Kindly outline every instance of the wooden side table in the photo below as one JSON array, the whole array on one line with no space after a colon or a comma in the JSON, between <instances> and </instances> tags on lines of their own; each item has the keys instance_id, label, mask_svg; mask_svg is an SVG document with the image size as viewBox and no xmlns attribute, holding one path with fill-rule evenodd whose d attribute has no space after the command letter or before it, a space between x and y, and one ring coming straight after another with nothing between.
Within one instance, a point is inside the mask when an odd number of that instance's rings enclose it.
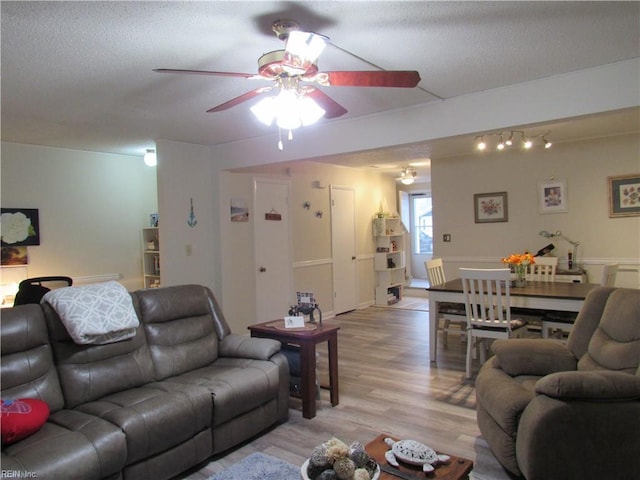
<instances>
[{"instance_id":1,"label":"wooden side table","mask_svg":"<svg viewBox=\"0 0 640 480\"><path fill-rule=\"evenodd\" d=\"M301 391L303 417L309 419L316 417L316 399L315 395L316 375L316 344L327 341L328 345L329 380L330 398L332 406L338 405L339 401L338 370L338 356L337 333L340 327L336 324L325 321L321 324L305 324L305 329L284 329L284 320L276 320L248 326L252 337L268 338L277 340L284 344L296 345L300 347Z\"/></svg>"}]
</instances>

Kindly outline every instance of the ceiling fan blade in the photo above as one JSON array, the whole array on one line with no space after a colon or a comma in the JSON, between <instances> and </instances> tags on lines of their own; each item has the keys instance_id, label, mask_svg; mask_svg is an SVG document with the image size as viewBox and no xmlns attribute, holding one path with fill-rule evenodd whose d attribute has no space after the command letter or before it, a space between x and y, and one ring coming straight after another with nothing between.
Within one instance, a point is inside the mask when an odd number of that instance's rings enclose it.
<instances>
[{"instance_id":1,"label":"ceiling fan blade","mask_svg":"<svg viewBox=\"0 0 640 480\"><path fill-rule=\"evenodd\" d=\"M246 78L258 77L263 78L258 75L246 73L228 72L207 71L197 70L168 69L153 69L154 72L161 73L188 74L198 75L215 76L239 77Z\"/></svg>"},{"instance_id":2,"label":"ceiling fan blade","mask_svg":"<svg viewBox=\"0 0 640 480\"><path fill-rule=\"evenodd\" d=\"M306 91L305 94L313 99L320 106L326 111L324 117L328 119L331 118L335 118L345 114L347 110L319 89L311 88Z\"/></svg>"},{"instance_id":3,"label":"ceiling fan blade","mask_svg":"<svg viewBox=\"0 0 640 480\"><path fill-rule=\"evenodd\" d=\"M325 84L330 86L346 86L369 87L392 87L411 88L416 87L420 80L420 74L416 71L333 71L329 72L321 72L317 77L327 76L326 84L323 80L319 80L321 84Z\"/></svg>"},{"instance_id":4,"label":"ceiling fan blade","mask_svg":"<svg viewBox=\"0 0 640 480\"><path fill-rule=\"evenodd\" d=\"M245 93L228 101L217 106L207 110L207 113L217 112L226 110L242 103L252 99L261 94L271 90L274 87L268 86L270 87L261 87Z\"/></svg>"}]
</instances>

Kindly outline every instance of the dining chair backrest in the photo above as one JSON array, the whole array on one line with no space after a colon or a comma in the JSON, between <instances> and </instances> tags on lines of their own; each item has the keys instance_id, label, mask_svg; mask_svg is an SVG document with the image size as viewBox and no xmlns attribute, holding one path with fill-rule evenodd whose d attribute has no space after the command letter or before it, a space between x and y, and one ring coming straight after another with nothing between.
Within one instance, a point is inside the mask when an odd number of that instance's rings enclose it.
<instances>
[{"instance_id":1,"label":"dining chair backrest","mask_svg":"<svg viewBox=\"0 0 640 480\"><path fill-rule=\"evenodd\" d=\"M528 266L527 280L531 280L549 282L554 282L558 263L558 257L535 257L535 263Z\"/></svg>"},{"instance_id":2,"label":"dining chair backrest","mask_svg":"<svg viewBox=\"0 0 640 480\"><path fill-rule=\"evenodd\" d=\"M510 331L511 327L510 300L510 269L479 269L459 268L462 281L467 315L468 328L499 328Z\"/></svg>"},{"instance_id":3,"label":"dining chair backrest","mask_svg":"<svg viewBox=\"0 0 640 480\"><path fill-rule=\"evenodd\" d=\"M427 273L430 286L442 284L446 282L446 278L444 273L443 262L441 258L436 259L428 260L424 262Z\"/></svg>"},{"instance_id":4,"label":"dining chair backrest","mask_svg":"<svg viewBox=\"0 0 640 480\"><path fill-rule=\"evenodd\" d=\"M614 286L619 266L618 264L609 264L604 266L600 284L603 286L613 287Z\"/></svg>"}]
</instances>

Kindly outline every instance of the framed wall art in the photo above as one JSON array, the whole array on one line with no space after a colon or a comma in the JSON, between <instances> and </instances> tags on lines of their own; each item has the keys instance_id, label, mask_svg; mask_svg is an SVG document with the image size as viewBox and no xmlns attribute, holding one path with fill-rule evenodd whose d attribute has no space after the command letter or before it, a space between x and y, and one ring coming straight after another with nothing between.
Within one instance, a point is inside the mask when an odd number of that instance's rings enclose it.
<instances>
[{"instance_id":1,"label":"framed wall art","mask_svg":"<svg viewBox=\"0 0 640 480\"><path fill-rule=\"evenodd\" d=\"M2 227L1 244L3 247L8 246L14 247L40 245L40 234L38 209L8 208L1 208L1 223Z\"/></svg>"},{"instance_id":2,"label":"framed wall art","mask_svg":"<svg viewBox=\"0 0 640 480\"><path fill-rule=\"evenodd\" d=\"M474 194L474 209L475 223L483 223L508 222L508 211L507 192L496 192L492 193Z\"/></svg>"},{"instance_id":3,"label":"framed wall art","mask_svg":"<svg viewBox=\"0 0 640 480\"><path fill-rule=\"evenodd\" d=\"M640 216L640 174L629 174L631 175L612 176L608 177L608 189L609 217L619 217Z\"/></svg>"},{"instance_id":4,"label":"framed wall art","mask_svg":"<svg viewBox=\"0 0 640 480\"><path fill-rule=\"evenodd\" d=\"M546 181L538 184L538 198L539 212L544 214L553 213L561 213L568 212L568 193L566 180L557 180L552 180Z\"/></svg>"}]
</instances>

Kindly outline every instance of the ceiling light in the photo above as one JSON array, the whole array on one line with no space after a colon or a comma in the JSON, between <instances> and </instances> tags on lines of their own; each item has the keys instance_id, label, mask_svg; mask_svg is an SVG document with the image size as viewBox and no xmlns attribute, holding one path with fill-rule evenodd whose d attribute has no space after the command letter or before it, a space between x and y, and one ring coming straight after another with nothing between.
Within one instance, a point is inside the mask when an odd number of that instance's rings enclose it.
<instances>
[{"instance_id":1,"label":"ceiling light","mask_svg":"<svg viewBox=\"0 0 640 480\"><path fill-rule=\"evenodd\" d=\"M495 133L488 133L481 135L475 136L476 147L478 150L483 151L487 149L489 145L485 141L485 137L490 137L495 136L500 138L495 148L500 151L502 151L509 147L513 146L513 138L515 133L520 135L522 147L527 150L533 147L536 139L541 139L545 149L551 148L552 144L546 137L552 132L548 131L540 135L526 135L524 131L518 130L511 130L506 141L504 139L505 134L503 132Z\"/></svg>"},{"instance_id":2,"label":"ceiling light","mask_svg":"<svg viewBox=\"0 0 640 480\"><path fill-rule=\"evenodd\" d=\"M401 183L405 185L410 185L414 183L414 180L417 174L416 170L410 166L407 166L402 168L400 179Z\"/></svg>"},{"instance_id":3,"label":"ceiling light","mask_svg":"<svg viewBox=\"0 0 640 480\"><path fill-rule=\"evenodd\" d=\"M283 86L277 96L266 97L250 108L250 109L257 119L266 125L271 126L274 120L279 129L288 130L288 139L292 140L292 131L302 126L308 126L314 124L325 114L325 110L318 105L312 98L307 96L300 92L297 86L291 87L287 87ZM278 149L283 150L281 139L278 144Z\"/></svg>"},{"instance_id":4,"label":"ceiling light","mask_svg":"<svg viewBox=\"0 0 640 480\"><path fill-rule=\"evenodd\" d=\"M143 158L146 165L152 167L157 165L157 158L155 150L151 149L147 149L145 154Z\"/></svg>"},{"instance_id":5,"label":"ceiling light","mask_svg":"<svg viewBox=\"0 0 640 480\"><path fill-rule=\"evenodd\" d=\"M509 138L506 140L505 145L508 146L512 146L513 142L512 143L513 137L513 132L511 132Z\"/></svg>"},{"instance_id":6,"label":"ceiling light","mask_svg":"<svg viewBox=\"0 0 640 480\"><path fill-rule=\"evenodd\" d=\"M292 75L301 75L308 71L317 59L326 46L327 38L317 34L299 31L291 31L286 41L284 57L282 62L282 66L285 71Z\"/></svg>"}]
</instances>

